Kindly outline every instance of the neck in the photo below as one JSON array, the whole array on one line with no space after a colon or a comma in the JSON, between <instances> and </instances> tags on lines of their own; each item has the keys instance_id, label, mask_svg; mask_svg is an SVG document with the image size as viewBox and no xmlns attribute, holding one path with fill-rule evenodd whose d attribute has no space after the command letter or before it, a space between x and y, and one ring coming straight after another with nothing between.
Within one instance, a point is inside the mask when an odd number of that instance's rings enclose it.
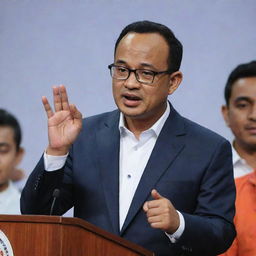
<instances>
[{"instance_id":1,"label":"neck","mask_svg":"<svg viewBox=\"0 0 256 256\"><path fill-rule=\"evenodd\" d=\"M135 136L138 139L141 133L146 130L150 128L155 123L151 124L151 122L146 122L142 120L138 120L132 119L125 117L126 126Z\"/></svg>"},{"instance_id":2,"label":"neck","mask_svg":"<svg viewBox=\"0 0 256 256\"><path fill-rule=\"evenodd\" d=\"M164 113L166 109L167 105L163 109L153 116L139 117L134 117L124 116L125 124L125 125L135 136L138 139L140 135L143 131L147 130L153 126L161 117Z\"/></svg>"},{"instance_id":3,"label":"neck","mask_svg":"<svg viewBox=\"0 0 256 256\"><path fill-rule=\"evenodd\" d=\"M234 145L234 147L241 158L243 158L249 166L250 166L254 169L256 169L256 148L251 148L242 146L238 143L235 140Z\"/></svg>"}]
</instances>

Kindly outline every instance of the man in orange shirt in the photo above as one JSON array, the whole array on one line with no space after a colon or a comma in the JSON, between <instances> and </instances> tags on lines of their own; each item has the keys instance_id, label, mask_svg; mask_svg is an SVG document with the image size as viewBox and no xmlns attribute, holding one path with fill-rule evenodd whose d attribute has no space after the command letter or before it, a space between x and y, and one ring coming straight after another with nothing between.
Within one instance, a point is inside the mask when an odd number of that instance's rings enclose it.
<instances>
[{"instance_id":1,"label":"man in orange shirt","mask_svg":"<svg viewBox=\"0 0 256 256\"><path fill-rule=\"evenodd\" d=\"M256 250L256 172L252 170L256 170L256 61L252 61L252 62L240 65L235 69L233 70L228 79L225 89L226 106L222 106L222 113L227 124L231 129L235 138L233 144L233 157L236 182L237 195L236 202L236 214L234 220L237 232L237 236L229 250L223 255L228 256L256 256ZM243 173L247 175L237 175ZM250 168L243 168L247 166Z\"/></svg>"},{"instance_id":2,"label":"man in orange shirt","mask_svg":"<svg viewBox=\"0 0 256 256\"><path fill-rule=\"evenodd\" d=\"M232 245L229 249L224 255L227 256L256 256L256 246L255 242L256 234L256 172L254 172L241 177L236 179L237 196L236 201L236 215L234 219L235 224L237 232L237 236L234 241Z\"/></svg>"}]
</instances>

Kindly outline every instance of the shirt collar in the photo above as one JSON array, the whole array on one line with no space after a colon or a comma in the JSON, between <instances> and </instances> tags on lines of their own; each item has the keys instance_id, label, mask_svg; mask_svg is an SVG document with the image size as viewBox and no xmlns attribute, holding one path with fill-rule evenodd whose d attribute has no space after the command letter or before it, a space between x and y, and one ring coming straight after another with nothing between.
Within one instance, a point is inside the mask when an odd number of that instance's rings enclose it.
<instances>
[{"instance_id":1,"label":"shirt collar","mask_svg":"<svg viewBox=\"0 0 256 256\"><path fill-rule=\"evenodd\" d=\"M248 166L248 165L244 159L240 156L234 147L234 142L233 140L232 147L232 154L233 164L234 166L240 163L244 165Z\"/></svg>"},{"instance_id":2,"label":"shirt collar","mask_svg":"<svg viewBox=\"0 0 256 256\"><path fill-rule=\"evenodd\" d=\"M13 184L10 180L8 183L8 186L4 191L0 192L0 200L5 199L10 195L13 189Z\"/></svg>"},{"instance_id":3,"label":"shirt collar","mask_svg":"<svg viewBox=\"0 0 256 256\"><path fill-rule=\"evenodd\" d=\"M156 123L154 123L154 125L147 130L146 131L152 130L156 135L158 137L168 117L170 113L170 107L168 101L167 103L167 107L165 111L162 116L158 119ZM128 131L129 131L125 126L124 116L122 112L120 112L119 126L120 134L125 133Z\"/></svg>"},{"instance_id":4,"label":"shirt collar","mask_svg":"<svg viewBox=\"0 0 256 256\"><path fill-rule=\"evenodd\" d=\"M254 171L254 172L249 174L248 177L249 182L255 186L256 186L256 171Z\"/></svg>"},{"instance_id":5,"label":"shirt collar","mask_svg":"<svg viewBox=\"0 0 256 256\"><path fill-rule=\"evenodd\" d=\"M234 147L234 141L232 144L232 151L233 165L234 165L239 162L242 161L243 162L244 161L237 152Z\"/></svg>"}]
</instances>

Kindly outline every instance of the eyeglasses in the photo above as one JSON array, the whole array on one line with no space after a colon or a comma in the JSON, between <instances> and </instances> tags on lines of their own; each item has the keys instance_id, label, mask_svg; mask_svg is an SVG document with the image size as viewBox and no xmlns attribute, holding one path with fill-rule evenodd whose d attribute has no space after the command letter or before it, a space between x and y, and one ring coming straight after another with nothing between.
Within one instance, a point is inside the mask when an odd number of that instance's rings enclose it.
<instances>
[{"instance_id":1,"label":"eyeglasses","mask_svg":"<svg viewBox=\"0 0 256 256\"><path fill-rule=\"evenodd\" d=\"M110 74L112 77L113 78L119 80L124 80L128 79L132 71L134 73L136 78L138 82L145 84L152 84L154 81L155 76L161 74L169 74L173 73L169 70L156 72L157 71L155 71L144 69L129 69L129 68L113 64L112 64L107 67L110 69Z\"/></svg>"}]
</instances>

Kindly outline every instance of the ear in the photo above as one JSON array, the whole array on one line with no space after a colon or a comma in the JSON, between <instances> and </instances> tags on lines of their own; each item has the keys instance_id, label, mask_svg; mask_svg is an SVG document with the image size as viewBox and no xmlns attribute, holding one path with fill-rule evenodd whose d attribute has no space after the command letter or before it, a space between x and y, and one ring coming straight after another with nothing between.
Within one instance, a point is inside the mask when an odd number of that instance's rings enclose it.
<instances>
[{"instance_id":1,"label":"ear","mask_svg":"<svg viewBox=\"0 0 256 256\"><path fill-rule=\"evenodd\" d=\"M224 119L227 126L229 127L229 109L227 105L222 105L221 109L222 115Z\"/></svg>"},{"instance_id":2,"label":"ear","mask_svg":"<svg viewBox=\"0 0 256 256\"><path fill-rule=\"evenodd\" d=\"M179 86L182 80L183 76L183 74L179 71L177 71L175 72L170 75L169 86L169 95L171 95Z\"/></svg>"},{"instance_id":3,"label":"ear","mask_svg":"<svg viewBox=\"0 0 256 256\"><path fill-rule=\"evenodd\" d=\"M16 154L15 165L16 166L22 161L25 151L22 147L20 147Z\"/></svg>"}]
</instances>

